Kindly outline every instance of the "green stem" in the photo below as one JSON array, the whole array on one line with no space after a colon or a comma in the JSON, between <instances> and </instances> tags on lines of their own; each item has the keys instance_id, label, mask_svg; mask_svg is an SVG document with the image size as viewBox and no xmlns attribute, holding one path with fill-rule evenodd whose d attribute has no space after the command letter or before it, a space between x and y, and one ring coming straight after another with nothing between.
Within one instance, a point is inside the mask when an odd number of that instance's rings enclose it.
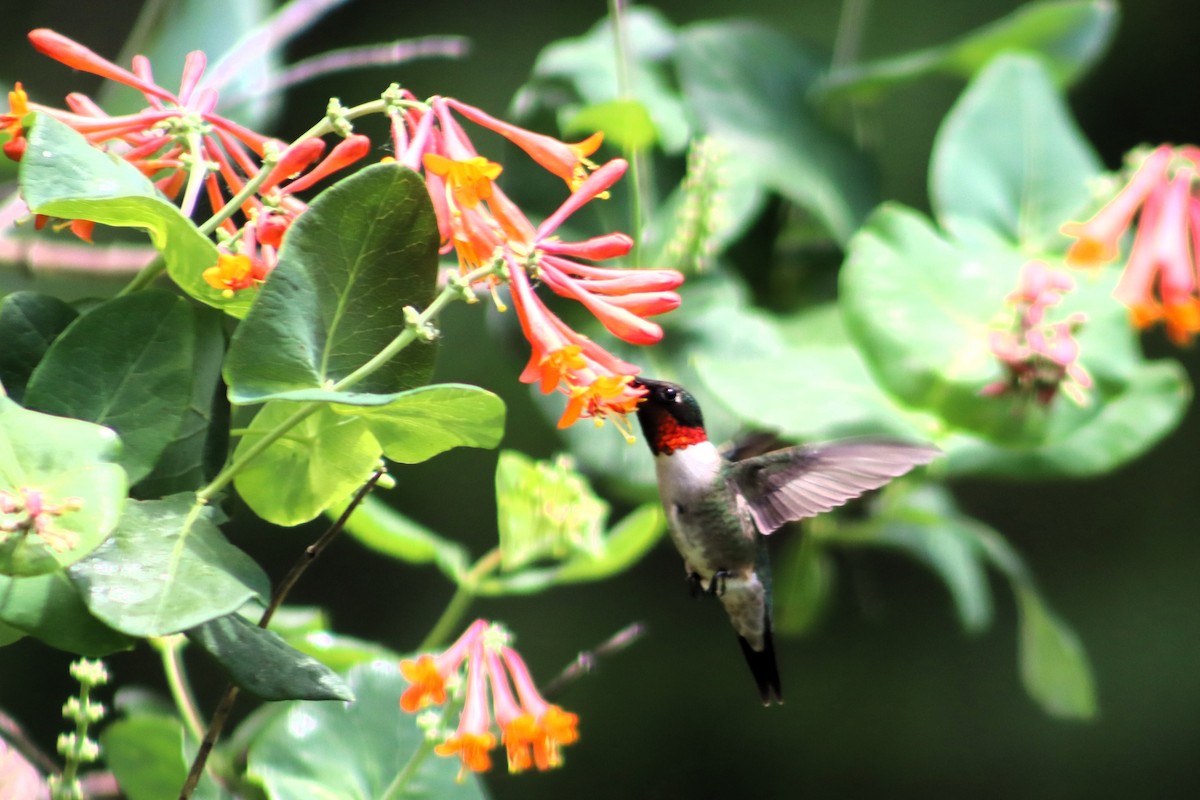
<instances>
[{"instance_id":1,"label":"green stem","mask_svg":"<svg viewBox=\"0 0 1200 800\"><path fill-rule=\"evenodd\" d=\"M204 728L199 716L195 700L190 690L181 656L185 639L181 634L151 638L151 644L159 651L169 689L179 712L190 734L198 741L204 737Z\"/></svg>"},{"instance_id":2,"label":"green stem","mask_svg":"<svg viewBox=\"0 0 1200 800\"><path fill-rule=\"evenodd\" d=\"M629 73L630 56L624 22L624 0L608 0L609 15L612 22L618 98L624 100L633 100L632 84ZM643 212L644 198L644 183L641 178L641 174L646 165L644 157L640 152L635 151L630 154L630 168L628 173L630 185L633 249L631 255L631 259L634 269L641 266L641 252Z\"/></svg>"},{"instance_id":3,"label":"green stem","mask_svg":"<svg viewBox=\"0 0 1200 800\"><path fill-rule=\"evenodd\" d=\"M381 467L376 469L370 478L361 486L343 512L312 545L308 546L275 590L257 625L266 630L272 617L303 573L343 529L351 514L362 502L382 477L385 470ZM201 738L199 747L179 796L179 800L189 800L199 781L214 747L232 711L239 693L237 685L229 682L206 731Z\"/></svg>"},{"instance_id":4,"label":"green stem","mask_svg":"<svg viewBox=\"0 0 1200 800\"><path fill-rule=\"evenodd\" d=\"M501 562L501 553L499 548L494 548L478 560L460 580L456 591L445 609L429 633L418 647L418 651L425 651L437 648L453 633L460 623L462 618L476 596L476 590L481 580L498 568Z\"/></svg>"},{"instance_id":5,"label":"green stem","mask_svg":"<svg viewBox=\"0 0 1200 800\"><path fill-rule=\"evenodd\" d=\"M210 218L198 226L198 230L207 237L223 222L233 216L244 203L254 196L272 172L269 167L277 161L264 163L258 173L243 186L241 190ZM166 262L160 255L138 273L117 295L123 296L142 289L154 281L166 268ZM340 115L347 120L373 113L385 111L388 103L382 100L375 100L344 110ZM325 117L293 141L287 150L308 139L334 132L334 125ZM203 165L202 153L192 150L197 166L193 166L193 176L199 167Z\"/></svg>"},{"instance_id":6,"label":"green stem","mask_svg":"<svg viewBox=\"0 0 1200 800\"><path fill-rule=\"evenodd\" d=\"M382 800L390 800L394 797L398 797L424 761L433 751L436 742L425 739L420 746L413 752L408 761L381 795Z\"/></svg>"}]
</instances>

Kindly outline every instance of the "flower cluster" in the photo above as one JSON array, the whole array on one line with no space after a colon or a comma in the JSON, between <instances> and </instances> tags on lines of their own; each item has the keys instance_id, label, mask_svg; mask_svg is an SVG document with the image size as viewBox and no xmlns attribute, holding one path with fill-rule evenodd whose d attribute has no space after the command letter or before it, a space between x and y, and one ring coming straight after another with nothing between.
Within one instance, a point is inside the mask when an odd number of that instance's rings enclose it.
<instances>
[{"instance_id":1,"label":"flower cluster","mask_svg":"<svg viewBox=\"0 0 1200 800\"><path fill-rule=\"evenodd\" d=\"M510 637L503 629L481 619L475 621L452 646L439 655L421 655L417 659L400 662L400 670L411 685L400 697L400 706L406 713L414 713L430 705L440 705L446 702L448 688L462 685L461 672L465 666L465 697L458 727L434 749L439 756L459 756L462 766L460 777L468 770L480 772L491 769L490 751L498 744L491 725L493 712L505 747L510 772L519 772L533 766L542 771L562 765L561 746L577 741L577 716L547 702L538 691L522 658L508 644Z\"/></svg>"},{"instance_id":2,"label":"flower cluster","mask_svg":"<svg viewBox=\"0 0 1200 800\"><path fill-rule=\"evenodd\" d=\"M1086 320L1083 314L1072 314L1064 321L1046 322L1046 308L1058 304L1063 294L1074 289L1074 281L1064 273L1052 271L1041 262L1031 261L1021 269L1018 288L1005 299L1008 304L1016 308L1015 320L1011 330L990 332L989 341L991 349L1007 370L1005 377L983 388L980 393L986 396L1011 394L1033 398L1043 405L1049 404L1060 389L1071 399L1082 406L1088 401L1084 391L1093 386L1092 377L1078 361L1079 346L1073 335Z\"/></svg>"},{"instance_id":3,"label":"flower cluster","mask_svg":"<svg viewBox=\"0 0 1200 800\"><path fill-rule=\"evenodd\" d=\"M70 496L57 505L51 504L39 489L21 488L15 494L0 489L0 542L5 541L11 533L35 534L54 550L61 553L71 549L78 543L78 535L71 531L58 528L55 519L71 512L78 511L82 506L82 499Z\"/></svg>"},{"instance_id":4,"label":"flower cluster","mask_svg":"<svg viewBox=\"0 0 1200 800\"><path fill-rule=\"evenodd\" d=\"M124 69L70 39L46 28L34 30L28 36L36 50L70 67L104 77L142 92L148 105L137 113L113 117L87 96L75 92L66 97L67 110L29 102L21 83L9 95L10 112L0 116L0 125L10 137L3 147L6 156L18 161L26 149L22 117L31 111L42 111L72 127L96 147L121 158L147 176L166 197L178 202L185 213L191 215L203 193L213 211L222 209L252 181L259 183L253 193L241 200L242 226L227 218L221 224L224 251L232 257L203 274L207 284L227 294L260 284L275 265L276 251L289 224L308 206L294 195L365 156L371 147L368 137L350 134L325 155L326 143L319 138L307 138L289 146L255 132L217 113L217 88L204 85L206 56L197 50L187 55L178 93L156 85L148 59L135 55L131 70ZM90 241L91 224L74 220L72 231Z\"/></svg>"},{"instance_id":5,"label":"flower cluster","mask_svg":"<svg viewBox=\"0 0 1200 800\"><path fill-rule=\"evenodd\" d=\"M376 108L389 116L396 161L424 175L438 223L443 253L455 253L462 274L491 289L499 308L506 309L496 290L507 281L520 326L533 351L520 380L568 397L560 428L584 418L621 420L637 406L643 391L630 385L638 370L568 326L546 306L534 290L538 284L582 304L612 334L633 345L659 342L663 330L646 318L677 308L682 274L668 269L616 269L595 264L628 254L634 245L631 237L617 231L581 241L563 241L555 234L568 218L593 199L603 198L628 167L620 158L599 166L589 159L602 143L598 133L574 145L506 123L456 99L437 96L424 101L393 85L383 95ZM155 85L148 60L138 55L128 71L54 31L39 29L29 35L36 49L64 64L134 87L145 96L148 106L136 114L112 117L83 94L67 96L68 111L30 103L19 83L10 96L10 113L0 116L0 127L9 137L3 152L18 160L24 151L23 115L40 110L70 125L93 144L133 164L190 216L202 194L219 218L220 260L203 272L204 282L227 297L262 284L276 264L277 250L289 225L308 206L294 194L367 155L371 146L366 136L351 133L344 118L345 138L326 155L324 140L310 136L287 147L216 113L217 90L204 82L205 56L200 52L189 53L178 93ZM553 214L535 226L495 183L503 167L479 154L459 122L459 117L504 136L567 185L570 194ZM240 225L223 214L232 201L239 203ZM74 221L72 230L88 239L91 223Z\"/></svg>"},{"instance_id":6,"label":"flower cluster","mask_svg":"<svg viewBox=\"0 0 1200 800\"><path fill-rule=\"evenodd\" d=\"M607 191L627 170L627 162L617 158L599 166L588 159L600 145L599 133L573 145L502 122L479 109L452 98L435 97L423 104L402 92L390 113L397 160L424 174L438 221L444 252L455 252L463 275L489 265L495 268L485 280L494 290L498 274L506 277L521 328L533 351L520 380L538 384L545 394L559 389L569 399L558 426L567 427L581 417L620 419L635 408L643 392L629 385L638 368L617 358L552 314L534 290L535 281L544 284L555 294L578 301L613 335L632 344L653 344L662 338L662 328L645 318L675 309L681 301L674 291L684 280L679 271L663 269L616 269L581 263L580 259L595 262L627 255L634 241L619 231L576 242L561 241L555 234L569 217L593 199L607 197ZM455 117L455 113L508 139L544 168L565 181L571 193L558 209L536 227L495 182L503 167L479 154Z\"/></svg>"},{"instance_id":7,"label":"flower cluster","mask_svg":"<svg viewBox=\"0 0 1200 800\"><path fill-rule=\"evenodd\" d=\"M1066 255L1070 264L1084 266L1105 263L1118 257L1120 239L1137 220L1134 240L1124 272L1113 294L1130 309L1132 321L1140 329L1162 322L1170 338L1178 344L1187 344L1200 329L1200 293L1197 289L1197 257L1200 253L1200 197L1195 194L1195 178L1200 165L1200 149L1193 147L1174 148L1165 144L1146 154L1138 154L1140 162L1125 186L1087 222L1066 224L1062 231L1075 239Z\"/></svg>"}]
</instances>

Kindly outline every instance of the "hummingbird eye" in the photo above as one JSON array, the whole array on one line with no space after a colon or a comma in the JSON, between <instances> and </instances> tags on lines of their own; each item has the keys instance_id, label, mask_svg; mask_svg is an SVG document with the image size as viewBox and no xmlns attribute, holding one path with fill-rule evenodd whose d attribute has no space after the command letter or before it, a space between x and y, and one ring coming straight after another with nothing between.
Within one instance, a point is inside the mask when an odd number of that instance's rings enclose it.
<instances>
[{"instance_id":1,"label":"hummingbird eye","mask_svg":"<svg viewBox=\"0 0 1200 800\"><path fill-rule=\"evenodd\" d=\"M678 392L673 388L668 387L663 390L663 398L668 401L674 401L678 399Z\"/></svg>"}]
</instances>

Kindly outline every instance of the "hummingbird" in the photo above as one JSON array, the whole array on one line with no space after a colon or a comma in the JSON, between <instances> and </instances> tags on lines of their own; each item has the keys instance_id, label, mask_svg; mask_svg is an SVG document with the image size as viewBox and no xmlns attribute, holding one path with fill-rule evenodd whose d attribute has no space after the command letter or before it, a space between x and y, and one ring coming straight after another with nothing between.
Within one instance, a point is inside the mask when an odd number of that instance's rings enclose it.
<instances>
[{"instance_id":1,"label":"hummingbird","mask_svg":"<svg viewBox=\"0 0 1200 800\"><path fill-rule=\"evenodd\" d=\"M647 390L637 408L638 421L655 460L658 487L672 542L684 560L685 574L693 589L719 598L733 625L764 705L782 701L781 684L772 638L771 615L771 577L765 538L785 524L830 510L928 462L941 453L936 447L883 438L857 439L788 447L737 461L728 460L707 437L699 403L682 386L664 381L636 378L630 385Z\"/></svg>"}]
</instances>

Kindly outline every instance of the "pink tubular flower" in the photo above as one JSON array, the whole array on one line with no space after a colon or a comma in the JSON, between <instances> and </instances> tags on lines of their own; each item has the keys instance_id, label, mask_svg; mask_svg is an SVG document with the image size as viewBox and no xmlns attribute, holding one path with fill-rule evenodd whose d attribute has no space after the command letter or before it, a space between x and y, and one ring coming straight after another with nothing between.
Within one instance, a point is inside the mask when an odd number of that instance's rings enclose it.
<instances>
[{"instance_id":1,"label":"pink tubular flower","mask_svg":"<svg viewBox=\"0 0 1200 800\"><path fill-rule=\"evenodd\" d=\"M510 636L498 626L478 619L452 647L439 656L424 655L401 663L402 674L412 684L402 695L400 702L402 710L412 713L431 703L440 704L447 700L446 683L465 666L466 676L464 705L456 731L435 747L434 753L444 756L458 756L463 764L459 779L468 771L482 772L491 768L490 751L498 742L490 727L493 713L505 747L510 772L519 772L535 765L540 771L562 766L561 746L577 741L577 716L545 701L537 690L522 659L508 644ZM490 713L487 701L489 686L492 703Z\"/></svg>"},{"instance_id":2,"label":"pink tubular flower","mask_svg":"<svg viewBox=\"0 0 1200 800\"><path fill-rule=\"evenodd\" d=\"M47 113L75 129L96 147L125 160L151 179L165 196L179 201L184 212L190 215L203 191L213 209L220 209L262 171L269 146L279 151L279 158L254 195L242 205L243 225L257 223L259 244L277 248L289 224L308 207L293 194L364 157L371 147L368 137L351 134L322 159L325 144L318 139L308 139L287 147L216 113L217 91L203 86L206 57L198 50L187 55L179 89L176 94L155 84L148 59L135 55L131 71L118 66L78 43L49 29L36 29L28 35L37 51L73 68L112 80L142 92L148 107L134 114L113 118L88 97L73 92L66 100L69 111L30 103L25 109ZM223 261L205 272L205 281L226 295L260 285L274 263L269 254L266 258L253 257L253 280L240 264ZM246 233L234 221L226 220L222 227L231 237ZM23 91L10 105L14 114L24 100ZM196 170L195 164L214 164L213 170ZM8 154L24 150L5 146ZM71 225L78 234L90 231Z\"/></svg>"},{"instance_id":3,"label":"pink tubular flower","mask_svg":"<svg viewBox=\"0 0 1200 800\"><path fill-rule=\"evenodd\" d=\"M1077 404L1084 405L1088 401L1084 391L1093 385L1092 378L1078 361L1079 347L1073 336L1086 319L1082 314L1073 314L1065 322L1045 323L1046 309L1059 303L1062 295L1074 289L1074 283L1068 275L1050 270L1041 262L1031 261L1022 268L1018 287L1005 301L1016 308L1016 320L1012 330L990 332L989 345L1006 370L1005 378L983 387L979 394L986 396L1014 395L1033 398L1043 405L1049 404L1060 389Z\"/></svg>"},{"instance_id":4,"label":"pink tubular flower","mask_svg":"<svg viewBox=\"0 0 1200 800\"><path fill-rule=\"evenodd\" d=\"M1196 148L1161 145L1144 158L1125 187L1101 210L1086 223L1067 223L1062 232L1077 238L1067 253L1068 262L1077 265L1095 265L1117 257L1120 237L1136 222L1134 242L1114 296L1129 308L1132 323L1142 329L1162 321L1171 340L1179 345L1188 344L1200 329L1200 293L1197 288L1197 249L1200 244L1200 200L1195 191L1197 171L1200 167L1200 152Z\"/></svg>"},{"instance_id":5,"label":"pink tubular flower","mask_svg":"<svg viewBox=\"0 0 1200 800\"><path fill-rule=\"evenodd\" d=\"M628 167L623 159L614 159L598 167L587 159L600 144L597 136L575 146L504 123L473 107L450 98L434 97L425 111L405 94L409 108L391 111L393 142L399 162L423 168L443 242L443 252L455 251L463 274L487 265L502 265L522 331L532 346L532 354L520 380L538 384L543 392L560 391L569 399L558 426L565 427L581 418L612 419L629 438L624 421L644 392L629 385L638 368L615 357L568 326L547 308L534 289L538 281L556 294L579 302L611 333L629 344L647 345L660 341L663 329L646 318L675 309L681 300L674 291L684 280L679 271L662 269L625 270L582 263L603 261L629 254L634 241L623 233L613 232L576 242L564 242L555 235L564 222L593 199L603 198ZM573 190L560 207L536 228L495 183L503 168L479 154L451 112L455 112L510 139L551 172L565 179ZM500 278L487 278L494 295Z\"/></svg>"}]
</instances>

